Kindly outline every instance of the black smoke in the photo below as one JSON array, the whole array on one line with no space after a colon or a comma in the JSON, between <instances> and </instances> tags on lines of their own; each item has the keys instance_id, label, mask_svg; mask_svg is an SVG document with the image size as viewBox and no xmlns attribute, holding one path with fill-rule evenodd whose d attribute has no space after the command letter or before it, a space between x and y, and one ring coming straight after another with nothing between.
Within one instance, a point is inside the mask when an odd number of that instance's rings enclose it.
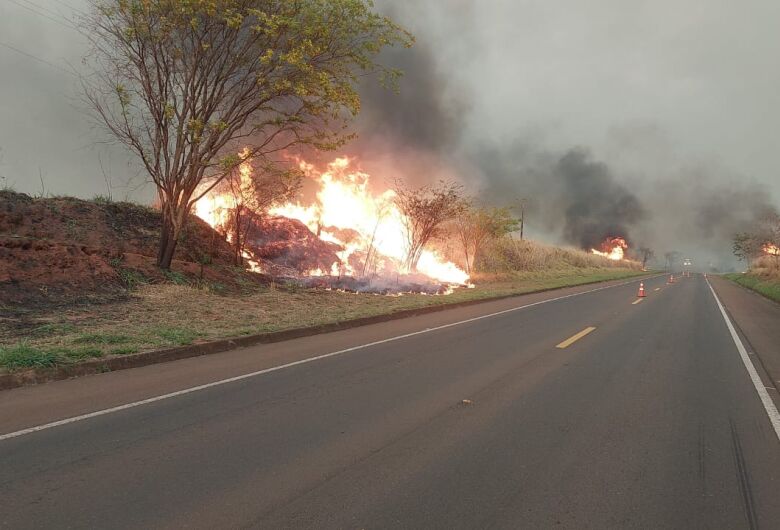
<instances>
[{"instance_id":1,"label":"black smoke","mask_svg":"<svg viewBox=\"0 0 780 530\"><path fill-rule=\"evenodd\" d=\"M425 152L442 153L458 144L463 126L462 121L466 110L464 94L454 90L445 77L439 70L431 47L419 41L412 49L392 49L382 54L381 63L404 72L395 91L376 82L366 82L361 88L362 111L357 124L358 139L353 146L365 150L380 144L390 143L396 146L404 146Z\"/></svg>"},{"instance_id":2,"label":"black smoke","mask_svg":"<svg viewBox=\"0 0 780 530\"><path fill-rule=\"evenodd\" d=\"M564 203L564 215L563 236L566 241L586 249L597 248L608 237L623 237L630 241L630 229L646 217L646 212L638 197L628 190L626 186L617 181L605 163L591 160L589 154L584 149L574 149L563 155L554 168L553 176L561 181L562 196L558 199Z\"/></svg>"},{"instance_id":3,"label":"black smoke","mask_svg":"<svg viewBox=\"0 0 780 530\"><path fill-rule=\"evenodd\" d=\"M418 39L413 49L397 49L383 53L383 63L404 72L397 95L369 81L361 89L363 110L356 125L359 138L348 147L348 153L359 157L370 172L403 178L413 184L441 177L458 178L487 205L510 206L524 199L527 205L527 231L532 237L573 245L584 249L595 248L609 236L624 236L632 247L649 246L659 255L675 249L688 255L730 261L732 236L739 231L747 229L766 212L777 211L767 187L704 160L685 168L675 161L674 141L663 141L663 131L657 126L611 132L615 150L605 160L587 147L547 148L531 124L525 124L523 116L506 115L505 120L516 126L512 137L493 137L481 117L471 112L471 102L481 94L470 92L452 76L463 64L458 56L444 57L442 52L468 37L469 27L453 26L445 36L433 34L413 1L390 0L379 3L391 17L410 29Z\"/></svg>"}]
</instances>

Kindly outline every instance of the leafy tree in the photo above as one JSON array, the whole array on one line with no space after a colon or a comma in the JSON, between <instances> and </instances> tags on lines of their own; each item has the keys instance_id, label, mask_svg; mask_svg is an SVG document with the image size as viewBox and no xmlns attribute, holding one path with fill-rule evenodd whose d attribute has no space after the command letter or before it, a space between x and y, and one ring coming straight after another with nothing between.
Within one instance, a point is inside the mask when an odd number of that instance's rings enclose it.
<instances>
[{"instance_id":1,"label":"leafy tree","mask_svg":"<svg viewBox=\"0 0 780 530\"><path fill-rule=\"evenodd\" d=\"M402 181L396 181L395 188L395 204L403 215L405 230L406 255L405 266L408 271L415 271L423 250L428 243L442 234L442 225L447 221L451 220L461 213L465 207L462 195L462 186L451 182L439 181L436 185L410 189Z\"/></svg>"},{"instance_id":2,"label":"leafy tree","mask_svg":"<svg viewBox=\"0 0 780 530\"><path fill-rule=\"evenodd\" d=\"M454 228L464 254L467 271L470 275L486 242L503 237L518 229L520 221L512 216L510 208L484 207L478 207L468 203L455 218Z\"/></svg>"},{"instance_id":3,"label":"leafy tree","mask_svg":"<svg viewBox=\"0 0 780 530\"><path fill-rule=\"evenodd\" d=\"M157 264L169 269L180 234L193 204L246 160L258 160L263 165L273 165L282 151L301 144L318 149L335 149L350 137L344 128L361 106L356 88L359 76L372 74L391 84L400 72L382 67L374 59L385 46L412 44L412 36L387 18L374 13L371 0L92 0L92 14L85 22L93 52L87 57L95 72L84 79L85 93L100 122L120 142L137 155L157 189L163 219ZM236 154L247 145L246 156Z\"/></svg>"},{"instance_id":4,"label":"leafy tree","mask_svg":"<svg viewBox=\"0 0 780 530\"><path fill-rule=\"evenodd\" d=\"M741 260L746 262L749 268L753 259L765 253L772 255L779 256L774 254L768 249L780 247L780 214L774 211L770 211L765 213L756 220L748 232L742 232L735 235L733 241L733 253Z\"/></svg>"},{"instance_id":5,"label":"leafy tree","mask_svg":"<svg viewBox=\"0 0 780 530\"><path fill-rule=\"evenodd\" d=\"M761 244L754 235L744 232L735 235L733 242L733 253L741 260L746 262L749 266L752 259L761 252Z\"/></svg>"}]
</instances>

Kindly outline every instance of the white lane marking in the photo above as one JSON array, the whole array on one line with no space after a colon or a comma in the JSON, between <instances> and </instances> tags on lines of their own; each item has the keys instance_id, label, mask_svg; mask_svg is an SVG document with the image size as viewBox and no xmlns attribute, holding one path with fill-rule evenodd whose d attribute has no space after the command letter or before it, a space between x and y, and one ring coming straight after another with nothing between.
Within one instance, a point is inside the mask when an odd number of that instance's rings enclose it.
<instances>
[{"instance_id":1,"label":"white lane marking","mask_svg":"<svg viewBox=\"0 0 780 530\"><path fill-rule=\"evenodd\" d=\"M747 351L737 333L721 302L718 297L708 279L707 283L721 312L724 320L735 344L745 367L751 379L778 438L780 441L780 413L767 391L751 360L749 359Z\"/></svg>"},{"instance_id":2,"label":"white lane marking","mask_svg":"<svg viewBox=\"0 0 780 530\"><path fill-rule=\"evenodd\" d=\"M577 293L561 296L460 321L384 339L336 351L233 377L129 403L28 428L5 434L0 435L1 441L105 415L168 399L270 373L292 367L344 354L350 352L423 334L485 319L520 310L548 303L634 283L641 280L636 279L609 286L605 286Z\"/></svg>"}]
</instances>

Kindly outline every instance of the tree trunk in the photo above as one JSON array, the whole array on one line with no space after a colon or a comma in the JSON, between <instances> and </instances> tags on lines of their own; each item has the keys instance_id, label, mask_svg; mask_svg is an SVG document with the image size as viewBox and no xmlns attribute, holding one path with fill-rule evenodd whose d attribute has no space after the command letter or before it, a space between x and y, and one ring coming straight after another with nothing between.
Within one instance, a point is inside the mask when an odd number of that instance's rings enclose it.
<instances>
[{"instance_id":1,"label":"tree trunk","mask_svg":"<svg viewBox=\"0 0 780 530\"><path fill-rule=\"evenodd\" d=\"M243 265L242 248L243 244L242 223L240 206L235 207L234 220L234 240L233 244L234 256L234 262L235 266L239 267Z\"/></svg>"},{"instance_id":2,"label":"tree trunk","mask_svg":"<svg viewBox=\"0 0 780 530\"><path fill-rule=\"evenodd\" d=\"M169 219L167 215L164 215L163 223L161 229L161 234L160 245L157 260L157 266L164 270L170 270L172 261L178 241L178 235L174 225Z\"/></svg>"},{"instance_id":3,"label":"tree trunk","mask_svg":"<svg viewBox=\"0 0 780 530\"><path fill-rule=\"evenodd\" d=\"M175 211L172 217L168 204L164 200L161 206L163 219L161 228L160 245L157 258L157 266L164 270L170 270L171 265L178 242L181 228L186 218L186 212Z\"/></svg>"}]
</instances>

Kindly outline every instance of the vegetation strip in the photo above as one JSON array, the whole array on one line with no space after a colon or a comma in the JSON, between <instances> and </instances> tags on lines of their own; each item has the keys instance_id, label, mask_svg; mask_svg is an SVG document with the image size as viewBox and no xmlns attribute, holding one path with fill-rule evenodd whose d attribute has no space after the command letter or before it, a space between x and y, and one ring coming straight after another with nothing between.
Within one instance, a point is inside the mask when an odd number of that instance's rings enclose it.
<instances>
[{"instance_id":1,"label":"vegetation strip","mask_svg":"<svg viewBox=\"0 0 780 530\"><path fill-rule=\"evenodd\" d=\"M14 371L0 375L0 391L18 387L80 376L143 366L226 351L256 344L272 343L409 317L514 297L529 294L551 291L563 288L639 277L641 273L635 273L603 279L537 289L528 291L419 307L393 312L310 326L257 334L166 349L123 355L117 355L60 365L49 362L27 364L33 369ZM7 356L14 348L0 349L0 360ZM39 354L32 348L34 358Z\"/></svg>"},{"instance_id":2,"label":"vegetation strip","mask_svg":"<svg viewBox=\"0 0 780 530\"><path fill-rule=\"evenodd\" d=\"M744 287L754 291L776 302L780 303L780 280L767 278L763 278L749 274L732 273L724 275L726 278Z\"/></svg>"}]
</instances>

